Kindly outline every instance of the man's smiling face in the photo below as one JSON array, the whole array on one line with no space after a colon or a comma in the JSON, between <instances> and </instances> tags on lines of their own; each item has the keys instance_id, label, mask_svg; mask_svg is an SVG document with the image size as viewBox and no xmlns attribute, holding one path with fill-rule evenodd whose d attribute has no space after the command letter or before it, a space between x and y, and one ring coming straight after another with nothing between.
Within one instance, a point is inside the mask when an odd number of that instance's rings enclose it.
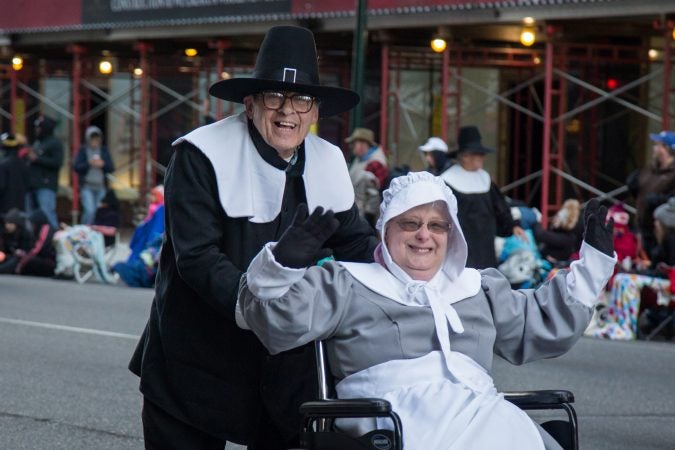
<instances>
[{"instance_id":1,"label":"man's smiling face","mask_svg":"<svg viewBox=\"0 0 675 450\"><path fill-rule=\"evenodd\" d=\"M280 157L288 159L303 141L307 135L311 126L318 121L318 105L314 104L307 113L297 113L293 107L291 101L288 97L279 109L273 110L266 108L261 97L257 95L253 95L243 98L248 118L252 120L256 128L267 144L276 149ZM292 95L297 93L287 91L286 95Z\"/></svg>"}]
</instances>

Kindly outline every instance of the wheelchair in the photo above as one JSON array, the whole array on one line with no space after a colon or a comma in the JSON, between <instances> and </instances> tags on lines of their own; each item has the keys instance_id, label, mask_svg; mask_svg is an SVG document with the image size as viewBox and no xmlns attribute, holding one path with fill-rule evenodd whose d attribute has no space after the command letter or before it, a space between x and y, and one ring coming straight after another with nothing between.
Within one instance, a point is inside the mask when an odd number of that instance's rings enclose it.
<instances>
[{"instance_id":1,"label":"wheelchair","mask_svg":"<svg viewBox=\"0 0 675 450\"><path fill-rule=\"evenodd\" d=\"M300 448L310 450L403 450L403 431L400 419L387 400L374 398L339 399L331 398L332 392L329 381L330 373L327 366L324 342L315 341L315 351L318 377L319 399L301 404L300 411L304 418L301 434ZM551 420L540 424L558 443L564 450L578 450L578 430L576 413L572 405L574 397L570 391L562 390L539 390L535 391L511 392L504 394L504 398L524 410L561 410L567 417L561 420ZM349 418L365 418L382 417L389 418L392 423L392 430L386 429L373 430L360 437L350 436L340 431L335 425L336 419Z\"/></svg>"}]
</instances>

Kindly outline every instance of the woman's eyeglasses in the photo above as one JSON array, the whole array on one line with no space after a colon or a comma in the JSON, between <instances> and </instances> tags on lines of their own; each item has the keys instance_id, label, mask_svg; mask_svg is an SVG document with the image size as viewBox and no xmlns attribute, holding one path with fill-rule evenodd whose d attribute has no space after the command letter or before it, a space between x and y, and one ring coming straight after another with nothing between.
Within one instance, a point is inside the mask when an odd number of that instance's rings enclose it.
<instances>
[{"instance_id":1,"label":"woman's eyeglasses","mask_svg":"<svg viewBox=\"0 0 675 450\"><path fill-rule=\"evenodd\" d=\"M443 234L449 232L451 228L451 223L446 221L438 220L433 220L426 223L427 228L431 233L438 234ZM395 221L401 230L409 232L413 232L419 230L425 223L420 221L409 219L403 219Z\"/></svg>"},{"instance_id":2,"label":"woman's eyeglasses","mask_svg":"<svg viewBox=\"0 0 675 450\"><path fill-rule=\"evenodd\" d=\"M290 99L292 105L295 111L299 113L305 113L310 111L316 99L315 97L304 94L294 94L290 95L277 91L264 91L258 94L263 99L263 103L266 108L272 110L279 110L285 103L286 99Z\"/></svg>"}]
</instances>

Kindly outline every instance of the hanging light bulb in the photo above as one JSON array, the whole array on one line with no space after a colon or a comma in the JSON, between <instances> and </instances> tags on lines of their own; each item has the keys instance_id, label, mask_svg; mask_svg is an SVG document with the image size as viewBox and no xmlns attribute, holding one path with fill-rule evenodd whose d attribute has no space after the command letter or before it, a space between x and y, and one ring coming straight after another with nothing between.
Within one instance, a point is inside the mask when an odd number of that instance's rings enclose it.
<instances>
[{"instance_id":1,"label":"hanging light bulb","mask_svg":"<svg viewBox=\"0 0 675 450\"><path fill-rule=\"evenodd\" d=\"M197 55L198 53L197 49L193 48L186 48L184 51L185 55L189 57L193 57Z\"/></svg>"},{"instance_id":2,"label":"hanging light bulb","mask_svg":"<svg viewBox=\"0 0 675 450\"><path fill-rule=\"evenodd\" d=\"M446 49L447 45L447 44L446 40L440 37L438 37L433 39L430 43L430 45L433 51L437 53L441 53Z\"/></svg>"},{"instance_id":3,"label":"hanging light bulb","mask_svg":"<svg viewBox=\"0 0 675 450\"><path fill-rule=\"evenodd\" d=\"M112 73L112 69L113 69L112 63L108 60L101 60L99 63L99 71L101 74L108 75Z\"/></svg>"},{"instance_id":4,"label":"hanging light bulb","mask_svg":"<svg viewBox=\"0 0 675 450\"><path fill-rule=\"evenodd\" d=\"M535 43L536 39L535 31L531 28L524 28L521 32L520 36L520 40L521 44L527 47L531 46Z\"/></svg>"},{"instance_id":5,"label":"hanging light bulb","mask_svg":"<svg viewBox=\"0 0 675 450\"><path fill-rule=\"evenodd\" d=\"M23 67L23 59L20 55L15 55L12 59L12 68L16 71L20 71Z\"/></svg>"}]
</instances>

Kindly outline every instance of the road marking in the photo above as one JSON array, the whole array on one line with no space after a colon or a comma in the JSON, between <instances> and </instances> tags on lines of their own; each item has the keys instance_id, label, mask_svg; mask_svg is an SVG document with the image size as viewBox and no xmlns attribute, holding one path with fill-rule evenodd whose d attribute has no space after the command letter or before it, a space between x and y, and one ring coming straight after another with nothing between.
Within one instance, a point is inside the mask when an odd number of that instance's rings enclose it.
<instances>
[{"instance_id":1,"label":"road marking","mask_svg":"<svg viewBox=\"0 0 675 450\"><path fill-rule=\"evenodd\" d=\"M48 323L30 321L0 317L0 322L21 325L32 326L42 328L59 330L87 334L92 334L101 336L114 337L137 340L141 337L136 335L86 328L68 326Z\"/></svg>"}]
</instances>

